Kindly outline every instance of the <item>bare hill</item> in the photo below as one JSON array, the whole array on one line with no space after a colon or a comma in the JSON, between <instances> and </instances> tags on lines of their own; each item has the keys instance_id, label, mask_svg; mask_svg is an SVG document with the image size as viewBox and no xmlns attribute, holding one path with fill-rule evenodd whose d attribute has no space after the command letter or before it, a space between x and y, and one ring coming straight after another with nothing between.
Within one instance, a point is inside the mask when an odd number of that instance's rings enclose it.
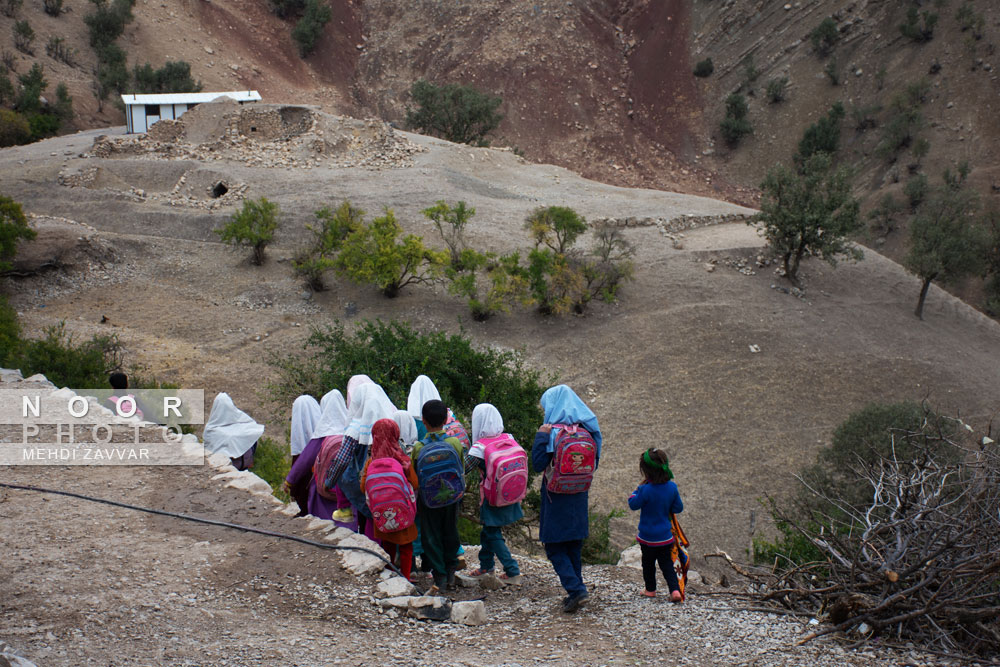
<instances>
[{"instance_id":1,"label":"bare hill","mask_svg":"<svg viewBox=\"0 0 1000 667\"><path fill-rule=\"evenodd\" d=\"M760 496L790 490L792 473L810 460L838 422L870 400L927 399L945 413L959 412L978 429L998 410L1000 326L943 292L933 289L924 322L911 316L918 283L896 264L869 250L863 263L838 267L806 264L807 296L801 299L776 289L771 269L756 267L759 241L744 224L716 224L722 215L746 211L722 202L652 190L629 190L589 181L558 167L528 164L508 151L475 149L377 127L372 130L397 158L365 164L364 151L316 152L314 128L324 127L324 140L338 146L334 127L354 136L350 121L314 114L311 129L288 141L232 139L211 146L110 137L94 142L94 132L0 152L0 173L10 192L34 214L65 217L92 225L117 254L81 265L65 279L42 277L6 283L29 331L63 320L76 335L117 332L135 357L161 378L212 391L228 391L254 414L264 414L268 354L297 351L312 324L355 318L402 319L427 329L466 330L481 344L523 348L531 365L550 371L585 394L602 420L608 445L594 499L602 510L622 508L636 477L636 456L652 442L669 449L688 505L687 523L699 553L721 547L739 554L747 545L754 512L761 528ZM465 200L478 209L469 232L474 246L497 250L528 246L523 217L538 205L569 204L589 218L633 219L625 234L639 247L637 281L624 288L620 304L596 307L588 317L544 318L526 310L481 324L470 322L463 305L440 289L412 288L395 300L385 300L373 289L335 282L330 291L312 295L292 273L288 259L305 239L313 210L346 197L370 212L393 206L405 228L432 240L432 226L418 212L438 199ZM264 268L253 268L220 245L213 233L240 198L212 200L211 188L219 179L236 187L241 195L274 199L286 214L278 242ZM288 414L269 419L269 435L284 437ZM694 224L682 237L669 230Z\"/></svg>"}]
</instances>

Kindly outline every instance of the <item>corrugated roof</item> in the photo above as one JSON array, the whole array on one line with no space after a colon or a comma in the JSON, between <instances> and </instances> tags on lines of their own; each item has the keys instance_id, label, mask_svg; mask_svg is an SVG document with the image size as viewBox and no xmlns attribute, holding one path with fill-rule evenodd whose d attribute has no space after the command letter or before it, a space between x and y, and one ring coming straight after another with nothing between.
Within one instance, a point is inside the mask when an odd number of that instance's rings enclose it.
<instances>
[{"instance_id":1,"label":"corrugated roof","mask_svg":"<svg viewBox=\"0 0 1000 667\"><path fill-rule=\"evenodd\" d=\"M227 97L239 102L258 101L262 99L259 93L253 89L246 91L214 92L159 94L129 94L120 96L126 105L151 104L193 104L210 102L220 97Z\"/></svg>"}]
</instances>

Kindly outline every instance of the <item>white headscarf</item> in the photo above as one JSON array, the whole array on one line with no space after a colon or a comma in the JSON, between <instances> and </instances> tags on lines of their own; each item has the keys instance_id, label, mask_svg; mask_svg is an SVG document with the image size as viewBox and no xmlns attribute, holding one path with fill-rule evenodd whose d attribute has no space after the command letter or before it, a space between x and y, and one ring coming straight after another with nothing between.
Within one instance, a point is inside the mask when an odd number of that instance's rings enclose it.
<instances>
[{"instance_id":1,"label":"white headscarf","mask_svg":"<svg viewBox=\"0 0 1000 667\"><path fill-rule=\"evenodd\" d=\"M413 417L406 410L396 410L392 417L400 429L400 437L401 443L405 446L409 446L417 440L417 428Z\"/></svg>"},{"instance_id":2,"label":"white headscarf","mask_svg":"<svg viewBox=\"0 0 1000 667\"><path fill-rule=\"evenodd\" d=\"M339 390L333 389L322 398L323 411L312 432L310 439L323 438L332 435L341 435L348 424L348 413L343 396Z\"/></svg>"},{"instance_id":3,"label":"white headscarf","mask_svg":"<svg viewBox=\"0 0 1000 667\"><path fill-rule=\"evenodd\" d=\"M373 383L370 377L364 374L353 375L349 380L346 391L346 404L349 408L354 395L358 388L364 385Z\"/></svg>"},{"instance_id":4,"label":"white headscarf","mask_svg":"<svg viewBox=\"0 0 1000 667\"><path fill-rule=\"evenodd\" d=\"M204 443L207 449L214 453L221 453L232 458L238 458L248 451L258 440L266 428L235 406L228 394L221 392L215 398L203 434Z\"/></svg>"},{"instance_id":5,"label":"white headscarf","mask_svg":"<svg viewBox=\"0 0 1000 667\"><path fill-rule=\"evenodd\" d=\"M290 450L292 456L300 455L312 437L312 433L321 416L320 404L310 395L301 395L293 401L291 423Z\"/></svg>"},{"instance_id":6,"label":"white headscarf","mask_svg":"<svg viewBox=\"0 0 1000 667\"><path fill-rule=\"evenodd\" d=\"M438 390L431 379L425 375L419 375L411 386L407 402L407 411L414 417L418 419L422 419L422 408L425 403L431 400L442 400Z\"/></svg>"},{"instance_id":7,"label":"white headscarf","mask_svg":"<svg viewBox=\"0 0 1000 667\"><path fill-rule=\"evenodd\" d=\"M473 411L471 422L471 434L473 443L468 454L478 458L484 458L484 448L478 441L484 438L489 438L503 433L503 419L496 407L488 403L476 405Z\"/></svg>"},{"instance_id":8,"label":"white headscarf","mask_svg":"<svg viewBox=\"0 0 1000 667\"><path fill-rule=\"evenodd\" d=\"M354 393L348 414L349 418L349 423L344 433L345 437L351 437L363 445L368 445L372 442L371 429L373 423L383 418L391 419L396 409L385 393L381 386L373 383L367 383L358 387Z\"/></svg>"}]
</instances>

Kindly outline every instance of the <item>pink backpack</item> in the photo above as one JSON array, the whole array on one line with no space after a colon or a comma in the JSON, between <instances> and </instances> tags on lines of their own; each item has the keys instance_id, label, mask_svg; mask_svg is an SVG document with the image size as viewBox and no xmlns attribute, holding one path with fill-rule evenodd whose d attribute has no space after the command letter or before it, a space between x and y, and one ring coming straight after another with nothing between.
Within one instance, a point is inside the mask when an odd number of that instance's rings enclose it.
<instances>
[{"instance_id":1,"label":"pink backpack","mask_svg":"<svg viewBox=\"0 0 1000 667\"><path fill-rule=\"evenodd\" d=\"M336 483L327 486L328 473L342 445L343 435L330 435L323 439L320 446L320 451L313 466L313 473L318 494L329 500L337 500Z\"/></svg>"},{"instance_id":2,"label":"pink backpack","mask_svg":"<svg viewBox=\"0 0 1000 667\"><path fill-rule=\"evenodd\" d=\"M461 443L464 451L467 453L471 445L471 440L466 430L449 408L448 413L448 419L445 424L443 429L448 436L457 438Z\"/></svg>"},{"instance_id":3,"label":"pink backpack","mask_svg":"<svg viewBox=\"0 0 1000 667\"><path fill-rule=\"evenodd\" d=\"M552 424L553 428L558 428L552 462L546 471L547 487L550 492L566 494L585 492L589 490L597 463L597 448L594 439L586 429L579 425Z\"/></svg>"},{"instance_id":4,"label":"pink backpack","mask_svg":"<svg viewBox=\"0 0 1000 667\"><path fill-rule=\"evenodd\" d=\"M365 496L377 529L384 533L398 532L413 525L416 517L416 498L412 486L406 478L405 473L400 462L394 458L379 458L369 462L365 486Z\"/></svg>"},{"instance_id":5,"label":"pink backpack","mask_svg":"<svg viewBox=\"0 0 1000 667\"><path fill-rule=\"evenodd\" d=\"M119 410L124 413L134 409L133 416L143 419L143 412L139 408L135 398L132 394L127 394L121 397L113 395L109 397L109 400L116 406L115 413L118 414Z\"/></svg>"},{"instance_id":6,"label":"pink backpack","mask_svg":"<svg viewBox=\"0 0 1000 667\"><path fill-rule=\"evenodd\" d=\"M504 507L521 501L526 496L528 481L527 454L511 435L504 433L496 436L477 441L484 446L484 457L486 471L480 488L482 498L493 507Z\"/></svg>"}]
</instances>

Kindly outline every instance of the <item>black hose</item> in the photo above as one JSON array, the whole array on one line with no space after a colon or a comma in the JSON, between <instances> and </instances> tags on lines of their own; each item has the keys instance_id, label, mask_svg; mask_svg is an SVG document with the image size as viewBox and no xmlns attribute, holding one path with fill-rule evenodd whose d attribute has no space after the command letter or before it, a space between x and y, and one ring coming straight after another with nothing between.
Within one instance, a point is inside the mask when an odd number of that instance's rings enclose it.
<instances>
[{"instance_id":1,"label":"black hose","mask_svg":"<svg viewBox=\"0 0 1000 667\"><path fill-rule=\"evenodd\" d=\"M25 485L19 485L0 482L0 487L19 490L60 495L137 511L211 525L234 529L297 542L326 549L360 551L373 555L386 564L391 570L402 576L401 572L395 565L378 553L370 549L356 546L342 546L319 542L292 535L226 522L138 506L102 498L93 497L67 491L57 490Z\"/></svg>"}]
</instances>

